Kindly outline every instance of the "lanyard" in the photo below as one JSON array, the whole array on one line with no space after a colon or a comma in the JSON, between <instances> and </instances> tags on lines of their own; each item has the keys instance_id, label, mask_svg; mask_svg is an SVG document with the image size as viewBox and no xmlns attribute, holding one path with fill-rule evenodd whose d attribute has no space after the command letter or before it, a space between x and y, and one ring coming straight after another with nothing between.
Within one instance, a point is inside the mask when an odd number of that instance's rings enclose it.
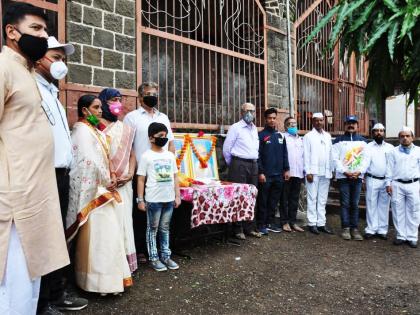
<instances>
[{"instance_id":1,"label":"lanyard","mask_svg":"<svg viewBox=\"0 0 420 315\"><path fill-rule=\"evenodd\" d=\"M56 123L55 118L49 107L45 101L43 99L41 103L41 104L45 114L47 117L49 121L52 126L55 126ZM71 144L71 137L69 132L66 126L63 116L61 112L60 105L55 97L54 96L55 105L56 103L57 110L59 114L61 119L62 125L66 133L68 139Z\"/></svg>"}]
</instances>

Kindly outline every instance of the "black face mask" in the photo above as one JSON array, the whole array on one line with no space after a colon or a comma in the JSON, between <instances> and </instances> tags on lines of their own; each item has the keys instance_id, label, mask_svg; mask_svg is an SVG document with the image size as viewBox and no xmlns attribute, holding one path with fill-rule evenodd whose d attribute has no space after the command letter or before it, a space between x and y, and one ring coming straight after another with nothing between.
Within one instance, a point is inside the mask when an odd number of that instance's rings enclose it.
<instances>
[{"instance_id":1,"label":"black face mask","mask_svg":"<svg viewBox=\"0 0 420 315\"><path fill-rule=\"evenodd\" d=\"M48 49L48 43L46 38L39 37L28 34L22 34L19 30L15 29L21 34L21 37L17 43L22 53L34 63L44 57Z\"/></svg>"},{"instance_id":2,"label":"black face mask","mask_svg":"<svg viewBox=\"0 0 420 315\"><path fill-rule=\"evenodd\" d=\"M150 96L143 96L143 101L147 106L152 108L156 106L158 102L158 97L153 95L148 95Z\"/></svg>"},{"instance_id":3,"label":"black face mask","mask_svg":"<svg viewBox=\"0 0 420 315\"><path fill-rule=\"evenodd\" d=\"M157 146L162 147L166 145L168 141L168 138L164 137L154 137L155 141L156 142L154 142Z\"/></svg>"}]
</instances>

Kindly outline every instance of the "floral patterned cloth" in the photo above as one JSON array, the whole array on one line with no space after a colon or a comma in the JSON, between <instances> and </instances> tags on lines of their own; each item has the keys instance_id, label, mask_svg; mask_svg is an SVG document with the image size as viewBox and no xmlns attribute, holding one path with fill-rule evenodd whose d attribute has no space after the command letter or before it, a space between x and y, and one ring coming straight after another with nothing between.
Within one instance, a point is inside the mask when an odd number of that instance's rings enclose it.
<instances>
[{"instance_id":1,"label":"floral patterned cloth","mask_svg":"<svg viewBox=\"0 0 420 315\"><path fill-rule=\"evenodd\" d=\"M257 194L257 189L254 185L232 183L230 184L217 186L185 187L181 187L181 199L192 204L193 206L191 220L191 227L194 228L206 224L214 224L252 220L254 216L254 211Z\"/></svg>"}]
</instances>

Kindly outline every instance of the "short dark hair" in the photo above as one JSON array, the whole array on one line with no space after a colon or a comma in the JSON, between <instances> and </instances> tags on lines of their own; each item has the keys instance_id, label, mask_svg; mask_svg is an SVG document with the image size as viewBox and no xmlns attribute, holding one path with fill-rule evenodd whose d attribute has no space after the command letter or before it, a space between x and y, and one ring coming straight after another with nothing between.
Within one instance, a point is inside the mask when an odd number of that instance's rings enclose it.
<instances>
[{"instance_id":1,"label":"short dark hair","mask_svg":"<svg viewBox=\"0 0 420 315\"><path fill-rule=\"evenodd\" d=\"M43 9L39 8L27 3L20 2L16 2L12 1L7 7L3 16L3 36L6 41L6 25L19 23L25 16L30 15L37 16L41 18L46 22L49 20L46 14Z\"/></svg>"},{"instance_id":2,"label":"short dark hair","mask_svg":"<svg viewBox=\"0 0 420 315\"><path fill-rule=\"evenodd\" d=\"M163 131L167 133L166 134L168 133L168 128L164 124L156 122L154 122L150 124L148 128L148 134L149 138L154 136L156 134Z\"/></svg>"},{"instance_id":3,"label":"short dark hair","mask_svg":"<svg viewBox=\"0 0 420 315\"><path fill-rule=\"evenodd\" d=\"M267 116L273 114L274 112L277 116L277 109L275 108L267 108L269 109L265 110L264 115L265 118L269 117Z\"/></svg>"},{"instance_id":4,"label":"short dark hair","mask_svg":"<svg viewBox=\"0 0 420 315\"><path fill-rule=\"evenodd\" d=\"M78 100L77 106L78 110L78 114L79 118L83 118L84 117L82 108L87 108L92 104L95 99L99 99L97 96L89 94L85 94L87 95L82 95Z\"/></svg>"},{"instance_id":5,"label":"short dark hair","mask_svg":"<svg viewBox=\"0 0 420 315\"><path fill-rule=\"evenodd\" d=\"M284 125L286 125L287 124L289 120L294 119L296 119L292 116L288 116L284 121Z\"/></svg>"}]
</instances>

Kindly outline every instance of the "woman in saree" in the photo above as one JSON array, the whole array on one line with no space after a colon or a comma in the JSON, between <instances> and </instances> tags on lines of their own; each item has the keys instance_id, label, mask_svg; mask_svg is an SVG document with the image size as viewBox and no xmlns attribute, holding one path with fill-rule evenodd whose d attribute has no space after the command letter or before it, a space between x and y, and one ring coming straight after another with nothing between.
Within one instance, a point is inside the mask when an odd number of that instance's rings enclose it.
<instances>
[{"instance_id":1,"label":"woman in saree","mask_svg":"<svg viewBox=\"0 0 420 315\"><path fill-rule=\"evenodd\" d=\"M68 214L66 220L66 236L69 242L76 236L75 247L75 273L77 286L86 291L100 293L104 295L110 293L117 294L124 291L124 287L132 285L131 273L125 255L123 233L120 226L117 205L122 201L117 190L117 178L110 162L110 139L98 129L100 124L98 119L102 116L101 102L95 95L83 95L78 101L78 111L79 121L74 124L72 134L74 160L70 173L70 196Z\"/></svg>"},{"instance_id":2,"label":"woman in saree","mask_svg":"<svg viewBox=\"0 0 420 315\"><path fill-rule=\"evenodd\" d=\"M135 172L136 162L136 158L132 148L134 137L134 129L117 119L122 113L123 107L121 102L122 96L118 90L110 88L102 90L99 95L102 105L102 116L101 121L105 127L102 131L111 138L110 151L110 161L117 178L117 190L121 198L122 202L116 205L119 218L120 225L124 235L125 253L131 272L137 271L137 261L133 227L133 220L132 216L133 206L133 198L132 179Z\"/></svg>"}]
</instances>

